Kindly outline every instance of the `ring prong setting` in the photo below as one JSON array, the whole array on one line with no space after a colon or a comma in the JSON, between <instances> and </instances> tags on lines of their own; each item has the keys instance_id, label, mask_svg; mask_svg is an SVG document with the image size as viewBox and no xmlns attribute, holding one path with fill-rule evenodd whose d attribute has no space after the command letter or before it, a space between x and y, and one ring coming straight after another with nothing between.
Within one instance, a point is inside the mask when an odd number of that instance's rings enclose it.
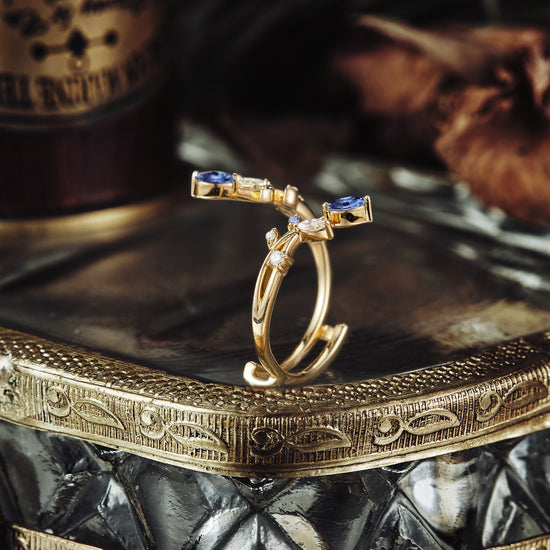
<instances>
[{"instance_id":1,"label":"ring prong setting","mask_svg":"<svg viewBox=\"0 0 550 550\"><path fill-rule=\"evenodd\" d=\"M333 230L330 224L326 218L320 217L321 218L306 219L297 224L296 228L299 233L303 241L314 241L331 240L334 236Z\"/></svg>"},{"instance_id":2,"label":"ring prong setting","mask_svg":"<svg viewBox=\"0 0 550 550\"><path fill-rule=\"evenodd\" d=\"M333 227L347 227L364 223L369 223L373 221L370 197L366 196L362 197L348 196L323 204L323 214Z\"/></svg>"},{"instance_id":3,"label":"ring prong setting","mask_svg":"<svg viewBox=\"0 0 550 550\"><path fill-rule=\"evenodd\" d=\"M276 228L272 228L267 232L265 236L267 245L270 250L274 247L275 243L279 240L280 236L279 232Z\"/></svg>"}]
</instances>

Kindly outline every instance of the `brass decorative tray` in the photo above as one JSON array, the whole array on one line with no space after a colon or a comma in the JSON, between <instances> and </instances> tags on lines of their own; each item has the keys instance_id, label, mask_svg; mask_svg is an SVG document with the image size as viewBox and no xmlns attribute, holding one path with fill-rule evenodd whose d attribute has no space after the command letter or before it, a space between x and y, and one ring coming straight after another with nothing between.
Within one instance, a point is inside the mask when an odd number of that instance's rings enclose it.
<instances>
[{"instance_id":1,"label":"brass decorative tray","mask_svg":"<svg viewBox=\"0 0 550 550\"><path fill-rule=\"evenodd\" d=\"M398 509L407 494L407 513L426 523L418 533L437 538L443 518L430 515L421 493L407 493L427 478L440 499L456 483L478 488L477 475L505 470L486 490L510 491L502 502L483 495L453 499L443 525L455 542L478 534L455 522L474 506L485 527L478 535L486 548L531 536L520 549L543 545L544 521L537 514L545 497L534 487L519 491L501 481L521 476L524 453L536 465L548 446L550 354L550 294L546 283L549 264L546 233L521 229L483 209L444 182L398 169L380 170L372 188L360 188L374 173L367 165L335 162L326 169L339 180L339 194L369 191L376 219L367 237L354 232L343 235L332 255L335 282L331 315L351 325L351 334L334 364L314 384L296 388L256 389L242 383L242 366L254 356L250 325L251 295L259 264L265 253L264 230L284 223L276 212L248 205L208 204L180 199L121 209L69 219L2 224L4 261L0 269L0 482L14 548L66 549L82 547L147 549L162 532L197 548L223 548L225 537L250 537L245 524L222 522L211 532L201 523L223 503L204 501L202 494L218 494L242 503L243 517L255 510L253 503L276 498L257 521L282 544L286 537L301 545L308 536L321 548L334 547L333 520L353 532L364 522L366 537L385 525L378 513ZM285 356L308 321L316 280L307 256L298 259L277 303L275 326L278 355ZM98 513L88 498L87 488L102 499L104 478L116 487L125 511L111 537L108 527L81 528L77 518L56 515L69 493L95 522ZM506 499L526 498L530 529L524 532L521 517L502 528L493 518L506 516ZM27 476L43 477L49 506L31 499L18 512L17 491L29 491ZM345 517L323 515L342 494L354 497L342 506ZM164 507L175 500L185 522L170 522ZM324 201L323 178L310 192L315 206ZM188 509L179 499L182 489L201 503ZM89 473L64 460L65 454L83 458ZM154 500L160 484L173 495L166 501ZM113 521L118 512L108 507L100 511ZM185 238L200 226L200 239ZM302 518L303 506L316 510ZM134 542L113 542L123 535Z\"/></svg>"},{"instance_id":2,"label":"brass decorative tray","mask_svg":"<svg viewBox=\"0 0 550 550\"><path fill-rule=\"evenodd\" d=\"M256 477L304 477L346 472L433 456L486 444L550 427L550 332L502 344L468 359L411 373L343 385L266 389L216 384L176 376L61 345L12 330L0 329L3 395L0 410L0 418L25 426L75 437L170 464L225 475Z\"/></svg>"}]
</instances>

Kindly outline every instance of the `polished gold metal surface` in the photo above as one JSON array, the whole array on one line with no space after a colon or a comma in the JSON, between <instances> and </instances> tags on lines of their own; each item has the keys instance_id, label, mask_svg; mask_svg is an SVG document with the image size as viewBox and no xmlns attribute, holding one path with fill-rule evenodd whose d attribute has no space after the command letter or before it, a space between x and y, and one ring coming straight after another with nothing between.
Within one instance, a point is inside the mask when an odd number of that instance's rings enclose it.
<instances>
[{"instance_id":1,"label":"polished gold metal surface","mask_svg":"<svg viewBox=\"0 0 550 550\"><path fill-rule=\"evenodd\" d=\"M37 122L31 117L55 117L85 113L128 96L149 84L158 76L163 64L160 44L166 4L162 1L148 0L129 2L106 2L102 0L68 1L61 3L38 0L24 0L16 2L4 2L0 9L0 115L15 116L18 124L28 121Z\"/></svg>"},{"instance_id":2,"label":"polished gold metal surface","mask_svg":"<svg viewBox=\"0 0 550 550\"><path fill-rule=\"evenodd\" d=\"M263 389L203 382L165 373L52 342L12 330L0 329L1 371L0 418L28 427L64 434L168 463L208 472L238 476L297 477L346 472L437 455L486 444L550 427L550 332L502 344L464 360L410 373L342 385Z\"/></svg>"},{"instance_id":3,"label":"polished gold metal surface","mask_svg":"<svg viewBox=\"0 0 550 550\"><path fill-rule=\"evenodd\" d=\"M216 183L201 180L201 172L196 171L192 173L191 184L191 197L212 200L225 200L271 204L286 216L298 214L305 218L311 218L315 216L311 209L299 194L297 188L293 186L288 186L283 190L275 188L268 179L246 177L235 173L230 182Z\"/></svg>"},{"instance_id":4,"label":"polished gold metal surface","mask_svg":"<svg viewBox=\"0 0 550 550\"><path fill-rule=\"evenodd\" d=\"M545 534L545 535L527 540L508 545L494 547L488 550L550 550L550 534Z\"/></svg>"},{"instance_id":5,"label":"polished gold metal surface","mask_svg":"<svg viewBox=\"0 0 550 550\"><path fill-rule=\"evenodd\" d=\"M29 529L16 525L12 525L9 529L10 548L6 550L102 550L97 547L81 544L43 532Z\"/></svg>"},{"instance_id":6,"label":"polished gold metal surface","mask_svg":"<svg viewBox=\"0 0 550 550\"><path fill-rule=\"evenodd\" d=\"M252 311L252 327L256 352L258 356L259 363L251 361L246 364L244 371L244 379L253 386L299 385L310 381L326 370L341 349L348 331L347 325L339 324L332 326L325 324L326 310L321 318L315 310L310 324L320 327L310 341L304 337L296 349L305 348L309 350L320 340L326 342L321 351L313 361L297 372L291 372L294 365L279 364L271 349L270 336L271 320L276 299L283 280L292 264L296 250L301 243L317 243L332 239L334 235L333 228L360 224L372 221L370 198L364 197L364 205L344 214L331 212L326 203L323 207L324 217L304 220L289 220L288 232L281 237L275 227L267 235L269 252L261 267L255 287ZM318 280L319 294L323 293L324 299L328 304L330 300L331 287L325 283L330 278L321 272L324 266L318 266Z\"/></svg>"},{"instance_id":7,"label":"polished gold metal surface","mask_svg":"<svg viewBox=\"0 0 550 550\"><path fill-rule=\"evenodd\" d=\"M332 227L340 228L345 227L351 227L363 223L370 223L373 221L371 201L369 196L365 196L364 199L365 203L363 205L341 211L336 211L332 210L327 202L323 203L323 214ZM356 198L354 197L346 197L349 198Z\"/></svg>"}]
</instances>

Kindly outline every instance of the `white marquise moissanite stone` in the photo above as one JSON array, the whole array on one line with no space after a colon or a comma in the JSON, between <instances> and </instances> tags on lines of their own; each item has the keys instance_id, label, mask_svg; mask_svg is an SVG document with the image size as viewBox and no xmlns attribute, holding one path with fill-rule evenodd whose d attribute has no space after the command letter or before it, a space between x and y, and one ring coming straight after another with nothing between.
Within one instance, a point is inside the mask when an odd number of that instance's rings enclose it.
<instances>
[{"instance_id":1,"label":"white marquise moissanite stone","mask_svg":"<svg viewBox=\"0 0 550 550\"><path fill-rule=\"evenodd\" d=\"M245 177L241 177L239 181L239 189L249 191L251 192L256 191L261 191L267 187L267 183L265 179L253 178Z\"/></svg>"},{"instance_id":2,"label":"white marquise moissanite stone","mask_svg":"<svg viewBox=\"0 0 550 550\"><path fill-rule=\"evenodd\" d=\"M310 232L314 232L319 231L325 228L325 218L316 218L314 219L310 219L301 221L298 225L298 228L303 231Z\"/></svg>"},{"instance_id":3,"label":"white marquise moissanite stone","mask_svg":"<svg viewBox=\"0 0 550 550\"><path fill-rule=\"evenodd\" d=\"M275 250L270 254L269 258L268 263L273 266L278 266L282 265L285 259L285 258L284 254L280 251L279 250Z\"/></svg>"}]
</instances>

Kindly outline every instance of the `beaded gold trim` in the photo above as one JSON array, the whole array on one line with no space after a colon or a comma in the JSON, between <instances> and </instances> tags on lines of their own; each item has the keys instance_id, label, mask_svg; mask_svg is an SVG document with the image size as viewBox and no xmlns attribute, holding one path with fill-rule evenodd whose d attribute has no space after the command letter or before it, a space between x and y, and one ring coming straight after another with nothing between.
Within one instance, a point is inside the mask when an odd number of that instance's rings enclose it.
<instances>
[{"instance_id":1,"label":"beaded gold trim","mask_svg":"<svg viewBox=\"0 0 550 550\"><path fill-rule=\"evenodd\" d=\"M550 427L550 332L496 346L465 360L406 374L344 385L262 389L203 382L177 376L59 344L0 327L0 418L25 426L67 435L179 466L226 475L282 477L313 476L364 469L466 449Z\"/></svg>"},{"instance_id":2,"label":"beaded gold trim","mask_svg":"<svg viewBox=\"0 0 550 550\"><path fill-rule=\"evenodd\" d=\"M10 528L10 550L100 550L99 548L81 544L49 534L32 530L13 524Z\"/></svg>"},{"instance_id":3,"label":"beaded gold trim","mask_svg":"<svg viewBox=\"0 0 550 550\"><path fill-rule=\"evenodd\" d=\"M542 536L523 541L508 545L496 547L487 550L550 550L550 533Z\"/></svg>"}]
</instances>

